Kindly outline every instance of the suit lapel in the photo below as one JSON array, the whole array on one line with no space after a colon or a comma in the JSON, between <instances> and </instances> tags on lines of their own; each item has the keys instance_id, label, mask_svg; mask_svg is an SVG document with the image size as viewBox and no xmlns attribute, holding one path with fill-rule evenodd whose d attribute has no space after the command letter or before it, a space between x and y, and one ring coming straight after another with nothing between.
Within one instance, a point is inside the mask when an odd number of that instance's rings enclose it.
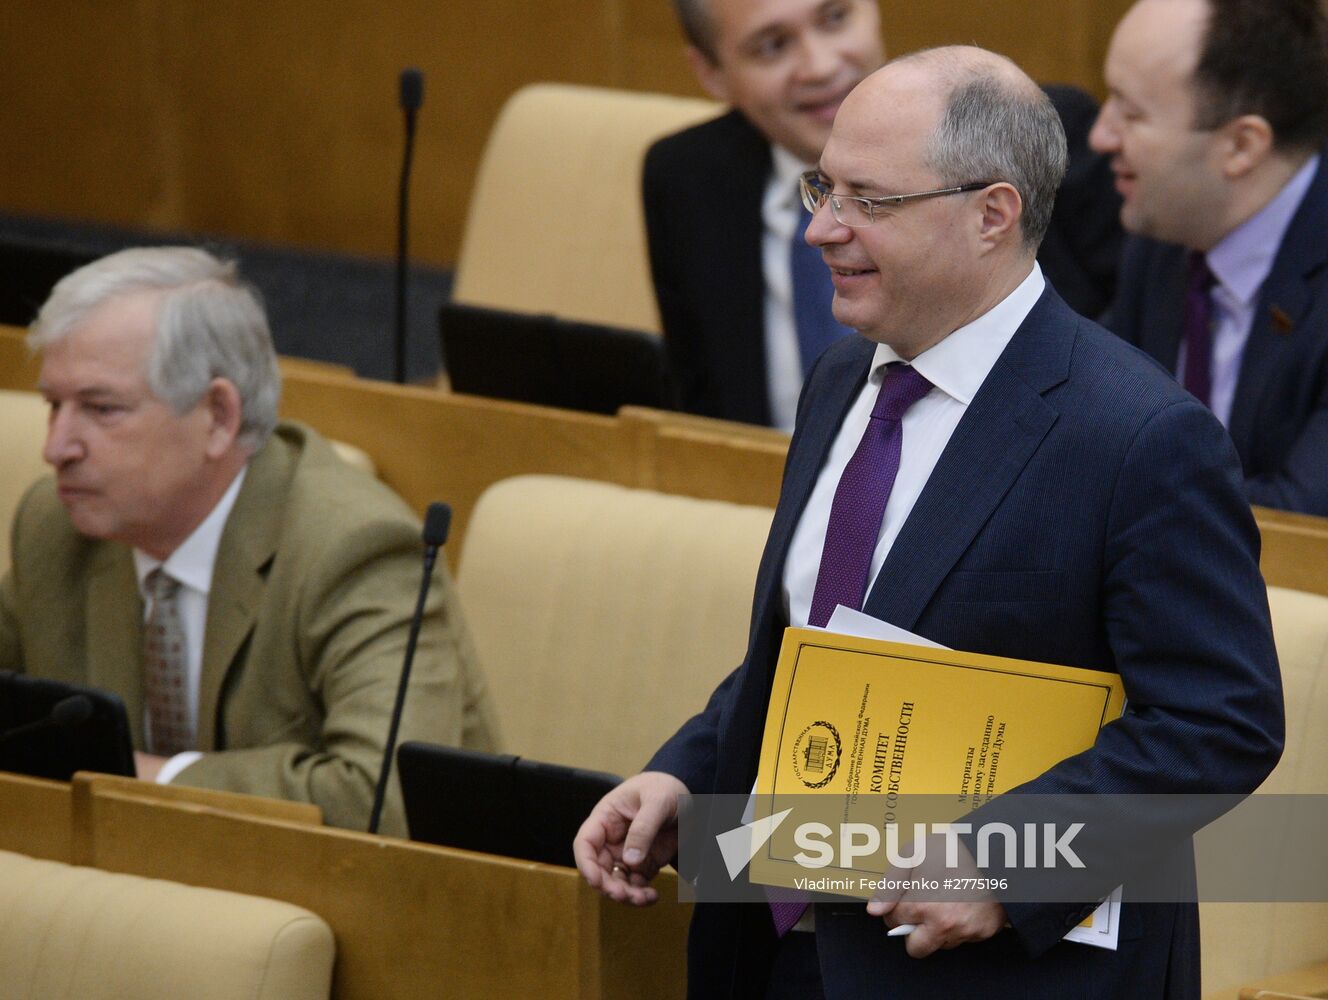
<instances>
[{"instance_id":1,"label":"suit lapel","mask_svg":"<svg viewBox=\"0 0 1328 1000\"><path fill-rule=\"evenodd\" d=\"M1049 288L1021 325L965 412L895 541L865 603L866 613L911 630L950 570L969 547L1057 419L1057 412L1041 395L1067 378L1076 317Z\"/></svg>"},{"instance_id":2,"label":"suit lapel","mask_svg":"<svg viewBox=\"0 0 1328 1000\"><path fill-rule=\"evenodd\" d=\"M1328 244L1323 235L1323 220L1328 217L1328 160L1320 166L1284 237L1273 266L1260 292L1242 359L1229 424L1229 431L1243 459L1251 453L1260 401L1264 398L1270 378L1282 365L1299 340L1321 335L1321 331L1310 330L1301 326L1301 321L1315 300L1311 280L1328 262Z\"/></svg>"},{"instance_id":3,"label":"suit lapel","mask_svg":"<svg viewBox=\"0 0 1328 1000\"><path fill-rule=\"evenodd\" d=\"M763 270L764 222L762 212L765 190L772 168L770 145L737 110L729 113L731 128L729 145L707 211L706 229L716 237L703 265L723 273L722 294L731 327L721 333L726 359L724 366L728 377L747 386L745 394L751 401L750 418L767 424L771 421L765 337L765 280Z\"/></svg>"},{"instance_id":4,"label":"suit lapel","mask_svg":"<svg viewBox=\"0 0 1328 1000\"><path fill-rule=\"evenodd\" d=\"M1179 351L1183 336L1188 273L1185 252L1179 248L1168 248L1174 255L1173 267L1158 267L1150 297L1156 305L1156 315L1146 318L1139 333L1139 346L1174 374L1177 370Z\"/></svg>"},{"instance_id":5,"label":"suit lapel","mask_svg":"<svg viewBox=\"0 0 1328 1000\"><path fill-rule=\"evenodd\" d=\"M88 582L86 650L88 683L92 686L119 694L124 701L135 746L143 746L143 703L142 680L143 624L144 608L137 582L131 550L124 545L106 542L96 546Z\"/></svg>"},{"instance_id":6,"label":"suit lapel","mask_svg":"<svg viewBox=\"0 0 1328 1000\"><path fill-rule=\"evenodd\" d=\"M275 554L290 463L280 439L274 436L251 462L241 490L223 531L214 568L205 631L199 695L198 746L204 750L225 749L217 744L217 713L225 681L253 628L266 586L266 572Z\"/></svg>"}]
</instances>

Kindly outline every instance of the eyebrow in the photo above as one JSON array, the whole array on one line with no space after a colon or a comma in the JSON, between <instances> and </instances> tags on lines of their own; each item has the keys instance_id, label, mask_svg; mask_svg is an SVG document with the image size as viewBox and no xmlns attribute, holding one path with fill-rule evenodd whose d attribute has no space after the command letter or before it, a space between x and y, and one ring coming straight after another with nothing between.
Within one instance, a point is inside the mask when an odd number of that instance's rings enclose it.
<instances>
[{"instance_id":1,"label":"eyebrow","mask_svg":"<svg viewBox=\"0 0 1328 1000\"><path fill-rule=\"evenodd\" d=\"M70 397L85 401L91 401L107 399L125 399L129 394L123 390L103 385L94 385L76 389ZM54 393L54 388L48 383L38 381L37 391L44 396L48 397Z\"/></svg>"},{"instance_id":2,"label":"eyebrow","mask_svg":"<svg viewBox=\"0 0 1328 1000\"><path fill-rule=\"evenodd\" d=\"M828 173L818 165L816 172L818 176L831 183L832 188L841 183L853 196L868 197L875 197L862 194L863 190L880 190L879 183L872 181L858 181L844 180L834 181ZM888 194L883 197L890 197Z\"/></svg>"}]
</instances>

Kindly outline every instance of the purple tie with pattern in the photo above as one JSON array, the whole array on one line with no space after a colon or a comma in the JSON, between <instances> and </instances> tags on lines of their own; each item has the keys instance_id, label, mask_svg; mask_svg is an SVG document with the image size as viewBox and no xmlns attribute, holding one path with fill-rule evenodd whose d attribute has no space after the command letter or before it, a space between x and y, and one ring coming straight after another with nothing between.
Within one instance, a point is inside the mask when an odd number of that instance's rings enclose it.
<instances>
[{"instance_id":1,"label":"purple tie with pattern","mask_svg":"<svg viewBox=\"0 0 1328 1000\"><path fill-rule=\"evenodd\" d=\"M1211 403L1212 324L1212 303L1210 292L1216 280L1201 252L1191 252L1188 261L1189 274L1186 293L1184 319L1184 341L1187 349L1183 382L1185 389L1206 405Z\"/></svg>"},{"instance_id":2,"label":"purple tie with pattern","mask_svg":"<svg viewBox=\"0 0 1328 1000\"><path fill-rule=\"evenodd\" d=\"M913 368L897 362L886 366L880 390L864 435L842 474L833 499L808 624L823 628L838 603L859 610L866 594L871 559L879 539L885 508L900 466L903 414L932 388L931 383Z\"/></svg>"},{"instance_id":3,"label":"purple tie with pattern","mask_svg":"<svg viewBox=\"0 0 1328 1000\"><path fill-rule=\"evenodd\" d=\"M913 368L897 362L886 366L881 388L861 441L843 471L833 499L809 619L810 626L825 626L838 603L859 610L866 596L870 565L880 534L885 508L900 467L903 415L932 389L931 383ZM797 922L808 905L805 899L785 899L786 893L767 890L776 932L782 938Z\"/></svg>"}]
</instances>

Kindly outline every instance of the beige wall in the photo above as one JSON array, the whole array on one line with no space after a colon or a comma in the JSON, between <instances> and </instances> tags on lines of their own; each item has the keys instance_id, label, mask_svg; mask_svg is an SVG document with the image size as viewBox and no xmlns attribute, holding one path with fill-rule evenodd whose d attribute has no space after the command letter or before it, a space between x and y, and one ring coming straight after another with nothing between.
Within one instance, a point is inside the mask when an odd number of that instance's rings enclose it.
<instances>
[{"instance_id":1,"label":"beige wall","mask_svg":"<svg viewBox=\"0 0 1328 1000\"><path fill-rule=\"evenodd\" d=\"M406 65L420 65L427 77L413 186L412 239L416 256L438 264L454 261L473 174L490 124L506 96L526 82L550 80L695 94L667 0L492 0L486 3L347 0L50 0L8 4L0 37L0 211L192 231L385 256L394 249L395 200L402 130L396 103L396 73ZM977 42L1011 54L1041 80L1079 83L1097 92L1106 37L1128 0L930 0L885 5L885 25L892 52L947 42Z\"/></svg>"}]
</instances>

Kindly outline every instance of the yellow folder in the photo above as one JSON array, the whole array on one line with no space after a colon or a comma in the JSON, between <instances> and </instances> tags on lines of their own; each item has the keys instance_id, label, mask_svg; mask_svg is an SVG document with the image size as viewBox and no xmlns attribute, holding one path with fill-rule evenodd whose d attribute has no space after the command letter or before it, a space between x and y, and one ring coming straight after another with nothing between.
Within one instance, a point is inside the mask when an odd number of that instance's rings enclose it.
<instances>
[{"instance_id":1,"label":"yellow folder","mask_svg":"<svg viewBox=\"0 0 1328 1000\"><path fill-rule=\"evenodd\" d=\"M789 628L785 632L766 721L756 789L755 819L767 818L793 805L795 822L781 825L752 859L751 880L784 888L805 886L808 874L845 880L836 890L867 897L872 890L852 891L852 876L878 876L889 870L884 845L878 855L809 872L794 832L811 805L813 817L835 827L841 821L870 824L883 831L893 822L906 845L914 822L950 822L1006 791L1039 775L1058 762L1092 746L1101 727L1121 715L1126 699L1118 674L841 635L812 629ZM908 814L908 798L912 798L926 813Z\"/></svg>"}]
</instances>

